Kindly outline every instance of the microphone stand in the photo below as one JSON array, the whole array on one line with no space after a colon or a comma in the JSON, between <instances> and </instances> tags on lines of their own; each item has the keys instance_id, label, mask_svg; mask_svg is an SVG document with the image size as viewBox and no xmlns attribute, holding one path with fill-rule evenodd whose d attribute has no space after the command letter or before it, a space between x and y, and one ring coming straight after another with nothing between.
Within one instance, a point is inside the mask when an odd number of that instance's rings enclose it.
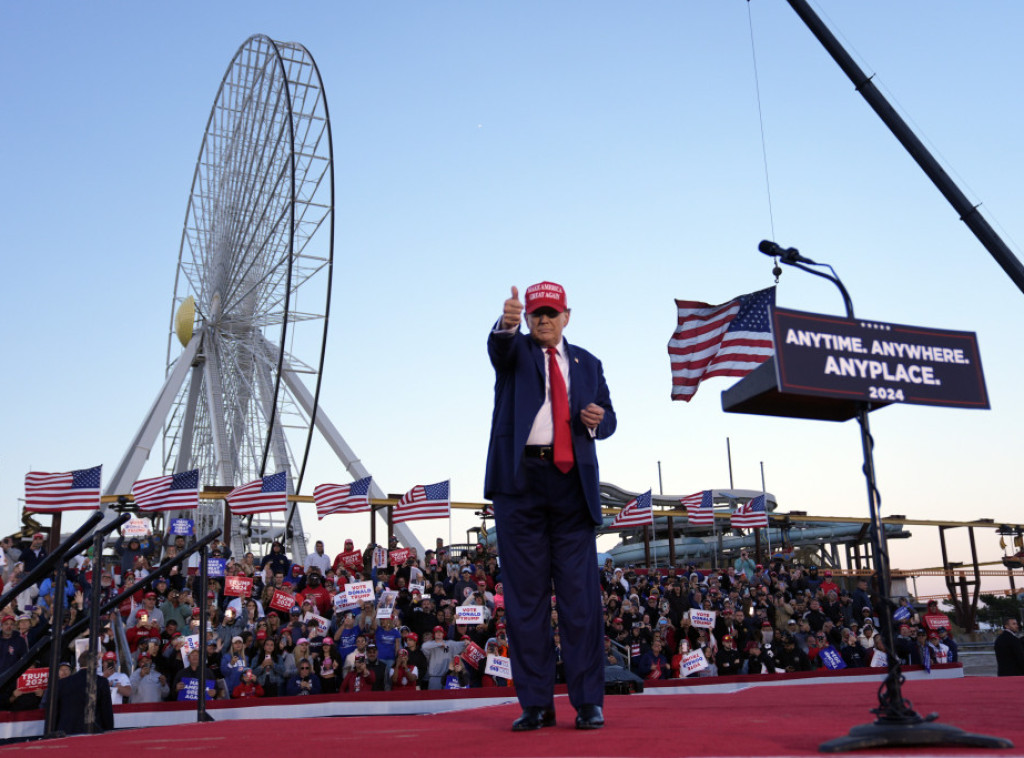
<instances>
[{"instance_id":1,"label":"microphone stand","mask_svg":"<svg viewBox=\"0 0 1024 758\"><path fill-rule=\"evenodd\" d=\"M875 563L875 598L878 602L878 616L887 653L887 674L878 692L879 706L870 710L878 717L874 722L853 727L847 736L833 739L819 745L820 752L837 752L895 746L950 744L992 748L1005 748L1014 746L1011 741L1001 738L969 733L954 726L932 723L939 717L936 712L924 718L914 711L910 702L902 696L903 676L896 651L892 615L896 607L890 596L891 576L887 541L880 511L880 494L877 488L873 458L874 441L870 431L868 415L871 409L871 402L861 401L858 405L857 418L861 435L870 519L869 536ZM832 282L839 290L843 298L848 319L855 319L853 304L849 293L832 267L805 259L794 249L783 249L777 246L766 248L763 241L760 250L770 255L777 254L780 262ZM813 269L804 264L827 266L831 274Z\"/></svg>"}]
</instances>

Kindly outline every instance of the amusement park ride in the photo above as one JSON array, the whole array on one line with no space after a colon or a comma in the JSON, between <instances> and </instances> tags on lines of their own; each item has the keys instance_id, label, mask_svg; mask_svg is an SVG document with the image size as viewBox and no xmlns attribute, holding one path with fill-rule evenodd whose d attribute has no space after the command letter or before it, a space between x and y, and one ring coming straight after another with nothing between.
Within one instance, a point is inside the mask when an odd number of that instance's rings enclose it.
<instances>
[{"instance_id":1,"label":"amusement park ride","mask_svg":"<svg viewBox=\"0 0 1024 758\"><path fill-rule=\"evenodd\" d=\"M158 450L163 474L200 469L203 493L212 497L268 474L286 471L289 495L301 492L314 431L319 431L354 480L370 475L321 407L320 396L328 330L334 256L334 163L328 102L316 63L304 46L255 35L242 44L223 78L206 124L185 217L171 307L165 383L106 488L107 499L130 492L150 454ZM233 516L221 500L201 500L196 520L197 534L223 527L236 554L262 551L278 539L300 563L307 554L302 524L294 499L285 513ZM413 534L400 523L394 528L405 545L418 545ZM371 496L384 497L374 482Z\"/></svg>"}]
</instances>

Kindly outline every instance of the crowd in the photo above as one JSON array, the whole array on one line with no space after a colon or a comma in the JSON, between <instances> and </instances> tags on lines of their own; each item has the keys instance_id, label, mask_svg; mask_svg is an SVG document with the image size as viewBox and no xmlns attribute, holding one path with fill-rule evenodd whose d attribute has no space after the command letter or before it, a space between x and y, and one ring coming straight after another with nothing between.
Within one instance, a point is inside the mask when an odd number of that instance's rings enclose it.
<instances>
[{"instance_id":1,"label":"crowd","mask_svg":"<svg viewBox=\"0 0 1024 758\"><path fill-rule=\"evenodd\" d=\"M320 540L302 564L292 561L278 542L261 559L250 553L236 557L225 543L213 542L210 554L225 561L225 576L252 579L251 591L236 597L225 593L226 577L211 577L203 588L194 567L176 571L121 603L117 611L126 630L120 646L110 617L103 617L101 674L109 683L113 704L198 698L200 654L188 644L199 628L200 602L208 605L206 697L225 699L378 691L508 686L512 681L487 671L487 655L507 658L511 641L506 634L501 576L494 549L479 545L468 554L454 557L441 546L390 568L372 568L373 545L359 553L348 539L342 552L331 559ZM687 566L652 573L604 564L600 587L605 609L606 681L625 681L635 688L662 679L885 666L888 655L925 667L959 660L947 617L931 602L920 612L908 598L901 598L894 617L898 632L894 651L888 651L879 633L879 617L864 577L847 589L826 568L800 566L779 558L760 566L743 550L722 570ZM0 611L0 673L23 661L35 641L50 629L55 596L52 576L20 591L12 605ZM186 546L185 537L119 539L99 572L101 600L107 600ZM64 613L66 626L88 613L94 570L90 558L81 556L68 567ZM41 534L24 545L4 539L3 585L12 586L46 555ZM12 681L0 695L0 702L13 709L38 707L46 691L18 689ZM337 607L335 600L350 583L368 581L376 588L375 598L355 607ZM552 597L551 623L556 667L563 661L556 598ZM456 605L481 606L479 622L468 626L456 621ZM62 651L61 676L70 674L77 655L74 639ZM394 592L392 611L379 614L377 601L386 589ZM270 607L276 593L290 598L290 607Z\"/></svg>"}]
</instances>

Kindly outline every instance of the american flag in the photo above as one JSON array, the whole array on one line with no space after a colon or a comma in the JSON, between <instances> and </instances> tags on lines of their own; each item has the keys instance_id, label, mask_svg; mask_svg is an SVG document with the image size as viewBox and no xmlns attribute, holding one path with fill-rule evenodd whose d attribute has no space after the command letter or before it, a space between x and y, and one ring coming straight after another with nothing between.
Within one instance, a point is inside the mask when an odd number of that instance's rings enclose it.
<instances>
[{"instance_id":1,"label":"american flag","mask_svg":"<svg viewBox=\"0 0 1024 758\"><path fill-rule=\"evenodd\" d=\"M48 513L73 510L91 510L100 506L101 465L93 468L61 473L29 472L25 478L25 511Z\"/></svg>"},{"instance_id":2,"label":"american flag","mask_svg":"<svg viewBox=\"0 0 1024 758\"><path fill-rule=\"evenodd\" d=\"M612 523L610 528L621 528L653 525L652 490L648 491L629 501L616 516Z\"/></svg>"},{"instance_id":3,"label":"american flag","mask_svg":"<svg viewBox=\"0 0 1024 758\"><path fill-rule=\"evenodd\" d=\"M287 508L287 473L282 471L273 475L266 476L232 490L227 496L228 505L232 513L238 515L246 515L263 512L282 511Z\"/></svg>"},{"instance_id":4,"label":"american flag","mask_svg":"<svg viewBox=\"0 0 1024 758\"><path fill-rule=\"evenodd\" d=\"M136 506L142 511L163 511L183 509L193 509L198 507L199 479L199 469L137 481L132 488L132 493Z\"/></svg>"},{"instance_id":5,"label":"american flag","mask_svg":"<svg viewBox=\"0 0 1024 758\"><path fill-rule=\"evenodd\" d=\"M328 515L338 513L353 513L366 512L370 510L369 494L372 477L366 477L346 485L330 484L320 484L314 490L314 499L319 520Z\"/></svg>"},{"instance_id":6,"label":"american flag","mask_svg":"<svg viewBox=\"0 0 1024 758\"><path fill-rule=\"evenodd\" d=\"M690 401L702 380L718 376L742 377L770 358L774 351L769 319L769 310L775 304L775 286L763 290L740 296L724 304L713 306L703 302L676 300L678 312L678 326L668 344L672 374L672 400Z\"/></svg>"},{"instance_id":7,"label":"american flag","mask_svg":"<svg viewBox=\"0 0 1024 758\"><path fill-rule=\"evenodd\" d=\"M738 507L733 513L731 517L731 526L734 528L766 528L768 524L765 495L759 495L744 505Z\"/></svg>"},{"instance_id":8,"label":"american flag","mask_svg":"<svg viewBox=\"0 0 1024 758\"><path fill-rule=\"evenodd\" d=\"M687 517L689 525L713 525L714 521L714 515L712 497L712 493L709 489L684 497L679 500L687 511Z\"/></svg>"},{"instance_id":9,"label":"american flag","mask_svg":"<svg viewBox=\"0 0 1024 758\"><path fill-rule=\"evenodd\" d=\"M438 518L447 518L450 514L449 480L439 483L427 485L417 485L400 498L392 513L392 523L399 523L414 520Z\"/></svg>"}]
</instances>

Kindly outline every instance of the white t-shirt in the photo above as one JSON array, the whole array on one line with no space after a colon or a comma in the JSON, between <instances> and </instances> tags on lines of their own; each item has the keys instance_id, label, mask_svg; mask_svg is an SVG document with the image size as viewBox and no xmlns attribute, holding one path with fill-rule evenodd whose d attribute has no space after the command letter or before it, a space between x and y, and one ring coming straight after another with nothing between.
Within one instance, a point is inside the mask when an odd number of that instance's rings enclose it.
<instances>
[{"instance_id":1,"label":"white t-shirt","mask_svg":"<svg viewBox=\"0 0 1024 758\"><path fill-rule=\"evenodd\" d=\"M120 672L114 672L107 678L110 688L112 704L116 705L128 702L128 696L121 695L117 690L118 687L131 687L131 682L128 676Z\"/></svg>"}]
</instances>

